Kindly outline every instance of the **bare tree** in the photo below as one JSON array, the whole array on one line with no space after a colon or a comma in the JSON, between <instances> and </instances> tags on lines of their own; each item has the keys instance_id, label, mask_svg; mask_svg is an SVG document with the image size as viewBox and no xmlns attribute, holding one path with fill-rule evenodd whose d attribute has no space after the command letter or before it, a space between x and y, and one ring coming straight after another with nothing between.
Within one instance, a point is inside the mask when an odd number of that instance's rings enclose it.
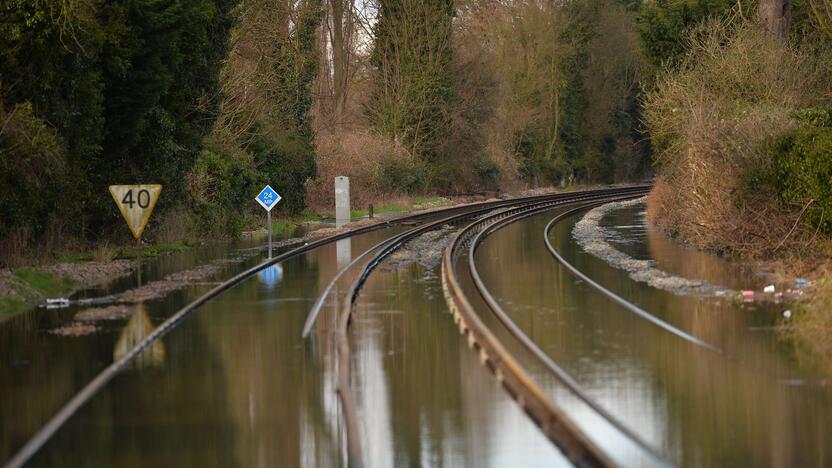
<instances>
[{"instance_id":1,"label":"bare tree","mask_svg":"<svg viewBox=\"0 0 832 468\"><path fill-rule=\"evenodd\" d=\"M769 33L781 39L787 39L789 28L791 21L791 0L760 0L758 6L758 15L762 24Z\"/></svg>"}]
</instances>

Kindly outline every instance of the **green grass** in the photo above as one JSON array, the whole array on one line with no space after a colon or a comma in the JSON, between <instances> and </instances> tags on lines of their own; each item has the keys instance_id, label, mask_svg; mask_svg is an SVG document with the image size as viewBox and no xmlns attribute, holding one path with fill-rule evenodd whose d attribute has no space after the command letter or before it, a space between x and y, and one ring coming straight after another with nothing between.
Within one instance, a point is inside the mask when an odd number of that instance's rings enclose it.
<instances>
[{"instance_id":1,"label":"green grass","mask_svg":"<svg viewBox=\"0 0 832 468\"><path fill-rule=\"evenodd\" d=\"M293 221L300 223L305 222L309 222L320 221L323 219L322 215L315 213L305 212L293 218Z\"/></svg>"},{"instance_id":2,"label":"green grass","mask_svg":"<svg viewBox=\"0 0 832 468\"><path fill-rule=\"evenodd\" d=\"M431 207L440 207L449 205L453 202L446 198L439 196L435 196L431 197L415 197L411 200L414 206L420 206L424 208Z\"/></svg>"},{"instance_id":3,"label":"green grass","mask_svg":"<svg viewBox=\"0 0 832 468\"><path fill-rule=\"evenodd\" d=\"M273 222L272 225L273 234L277 239L290 238L292 237L299 226L297 222L293 220L279 220Z\"/></svg>"},{"instance_id":4,"label":"green grass","mask_svg":"<svg viewBox=\"0 0 832 468\"><path fill-rule=\"evenodd\" d=\"M24 302L13 299L6 297L0 297L0 322L4 319L23 312L27 309L27 305Z\"/></svg>"},{"instance_id":5,"label":"green grass","mask_svg":"<svg viewBox=\"0 0 832 468\"><path fill-rule=\"evenodd\" d=\"M409 211L409 207L403 204L392 204L388 205L383 205L378 207L374 207L374 214L391 213L401 213ZM369 215L368 209L361 210L355 210L351 211L351 218L354 219L362 218Z\"/></svg>"},{"instance_id":6,"label":"green grass","mask_svg":"<svg viewBox=\"0 0 832 468\"><path fill-rule=\"evenodd\" d=\"M172 252L181 252L189 250L192 246L190 242L186 240L184 241L147 245L140 248L135 246L123 247L117 250L112 258L125 259L134 259L140 256L143 258L157 258L161 253Z\"/></svg>"},{"instance_id":7,"label":"green grass","mask_svg":"<svg viewBox=\"0 0 832 468\"><path fill-rule=\"evenodd\" d=\"M21 268L14 271L14 275L16 279L25 285L25 288L20 288L19 292L26 297L33 299L38 299L38 296L47 297L55 297L63 295L71 291L75 287L75 283L71 279L54 275L55 274L25 268Z\"/></svg>"}]
</instances>

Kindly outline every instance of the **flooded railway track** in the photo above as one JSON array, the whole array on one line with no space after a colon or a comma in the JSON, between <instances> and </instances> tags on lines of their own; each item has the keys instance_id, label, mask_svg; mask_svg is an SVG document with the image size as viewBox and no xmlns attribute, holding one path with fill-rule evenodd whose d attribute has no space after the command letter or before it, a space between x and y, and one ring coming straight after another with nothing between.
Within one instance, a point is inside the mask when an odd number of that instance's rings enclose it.
<instances>
[{"instance_id":1,"label":"flooded railway track","mask_svg":"<svg viewBox=\"0 0 832 468\"><path fill-rule=\"evenodd\" d=\"M438 222L430 223L431 229L446 224L452 219L461 220L488 211L502 208L538 206L549 203L553 204L600 198L613 192L636 190L632 188L618 189L604 189L579 192L550 194L470 204L399 217L386 222L362 227L306 244L263 262L225 281L177 311L157 327L144 339L103 370L68 401L44 424L35 433L6 463L7 468L22 466L33 457L70 418L145 350L205 304L265 269L328 244L359 235L396 226L427 222L435 218L445 216ZM348 326L351 309L361 284L382 259L409 239L427 231L426 225L407 231L405 236L393 236L390 240L399 240L385 245L384 254L378 255L369 261L357 283L353 285L348 303L344 309L349 311L344 315L343 328Z\"/></svg>"},{"instance_id":2,"label":"flooded railway track","mask_svg":"<svg viewBox=\"0 0 832 468\"><path fill-rule=\"evenodd\" d=\"M554 208L577 205L581 206L638 197L646 193L645 187L621 191L612 191L597 197L578 197L546 204L521 207L484 217L459 232L445 253L442 265L442 283L447 302L461 333L466 336L470 347L479 353L481 363L486 366L529 416L576 466L614 466L614 462L556 406L519 360L484 322L465 293L456 267L467 251L467 271L485 305L497 318L500 325L552 374L605 419L646 452L657 465L670 465L657 451L591 399L569 375L558 366L509 318L489 292L478 275L473 255L481 241L490 234L509 224Z\"/></svg>"}]
</instances>

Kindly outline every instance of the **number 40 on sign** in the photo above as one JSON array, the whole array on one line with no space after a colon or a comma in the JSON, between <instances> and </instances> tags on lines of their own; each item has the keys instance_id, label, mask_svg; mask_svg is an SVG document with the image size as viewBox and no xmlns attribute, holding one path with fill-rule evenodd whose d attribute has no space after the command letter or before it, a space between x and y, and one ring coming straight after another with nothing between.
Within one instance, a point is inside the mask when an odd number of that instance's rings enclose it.
<instances>
[{"instance_id":1,"label":"number 40 on sign","mask_svg":"<svg viewBox=\"0 0 832 468\"><path fill-rule=\"evenodd\" d=\"M110 192L135 239L139 240L145 228L162 190L162 186L157 184L152 184L148 185L113 185L109 187Z\"/></svg>"}]
</instances>

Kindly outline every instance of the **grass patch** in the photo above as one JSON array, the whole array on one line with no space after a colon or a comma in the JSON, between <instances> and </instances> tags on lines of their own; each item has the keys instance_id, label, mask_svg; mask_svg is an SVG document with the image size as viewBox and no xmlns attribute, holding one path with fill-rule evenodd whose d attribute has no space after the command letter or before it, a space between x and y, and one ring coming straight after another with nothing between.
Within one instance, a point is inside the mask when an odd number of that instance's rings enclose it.
<instances>
[{"instance_id":1,"label":"grass patch","mask_svg":"<svg viewBox=\"0 0 832 468\"><path fill-rule=\"evenodd\" d=\"M378 207L374 207L374 214L393 213L403 213L409 211L410 207L405 205L401 203L395 203L388 205L383 205ZM362 218L369 215L369 209L363 209L361 210L355 210L351 211L351 219L357 219Z\"/></svg>"},{"instance_id":2,"label":"grass patch","mask_svg":"<svg viewBox=\"0 0 832 468\"><path fill-rule=\"evenodd\" d=\"M28 308L25 303L21 301L6 297L0 297L0 322L4 319L23 312Z\"/></svg>"},{"instance_id":3,"label":"grass patch","mask_svg":"<svg viewBox=\"0 0 832 468\"><path fill-rule=\"evenodd\" d=\"M71 279L55 275L51 273L33 270L26 268L21 268L14 271L14 276L24 287L19 288L19 293L25 297L35 299L40 298L37 296L50 297L59 296L68 293L74 288L75 284Z\"/></svg>"},{"instance_id":4,"label":"grass patch","mask_svg":"<svg viewBox=\"0 0 832 468\"><path fill-rule=\"evenodd\" d=\"M452 200L439 196L435 196L431 197L415 197L411 200L414 207L426 208L430 208L447 206L452 204Z\"/></svg>"},{"instance_id":5,"label":"grass patch","mask_svg":"<svg viewBox=\"0 0 832 468\"><path fill-rule=\"evenodd\" d=\"M273 234L276 238L280 239L287 238L291 238L299 226L297 222L293 220L280 220L272 222L272 226Z\"/></svg>"},{"instance_id":6,"label":"grass patch","mask_svg":"<svg viewBox=\"0 0 832 468\"><path fill-rule=\"evenodd\" d=\"M293 218L293 220L299 223L321 221L323 218L323 216L319 214L310 212L305 212Z\"/></svg>"},{"instance_id":7,"label":"grass patch","mask_svg":"<svg viewBox=\"0 0 832 468\"><path fill-rule=\"evenodd\" d=\"M143 246L141 248L133 246L120 248L113 254L112 258L123 259L135 259L140 256L143 258L155 258L164 253L171 252L181 252L189 250L193 245L187 241L179 241L181 242L162 243Z\"/></svg>"}]
</instances>

